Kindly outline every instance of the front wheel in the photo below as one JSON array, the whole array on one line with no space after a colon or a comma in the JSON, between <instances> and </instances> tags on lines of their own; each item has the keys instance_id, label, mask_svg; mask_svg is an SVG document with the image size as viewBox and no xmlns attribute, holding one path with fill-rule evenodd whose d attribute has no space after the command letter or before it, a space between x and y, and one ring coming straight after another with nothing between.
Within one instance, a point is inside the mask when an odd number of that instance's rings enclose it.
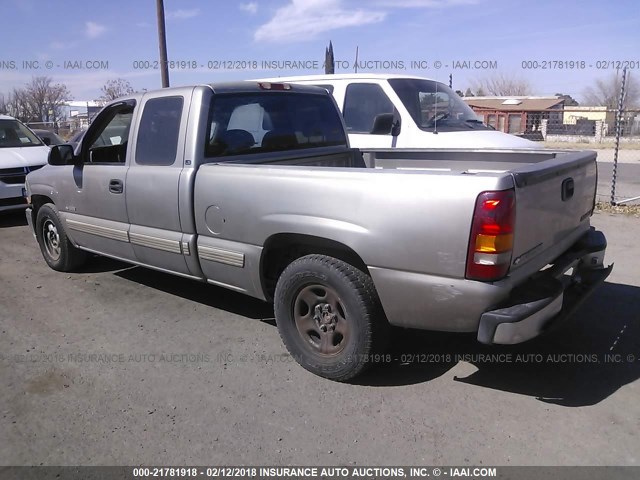
<instances>
[{"instance_id":1,"label":"front wheel","mask_svg":"<svg viewBox=\"0 0 640 480\"><path fill-rule=\"evenodd\" d=\"M321 255L307 255L292 262L283 272L278 280L275 292L275 316L280 336L291 355L306 369L320 376L339 381L346 381L358 375L370 364L375 354L380 353L386 337L387 322L372 281L368 275L349 264L332 257Z\"/></svg>"},{"instance_id":2,"label":"front wheel","mask_svg":"<svg viewBox=\"0 0 640 480\"><path fill-rule=\"evenodd\" d=\"M73 246L67 236L59 216L58 211L54 204L49 203L42 206L38 211L36 221L36 236L43 256L48 265L53 269L58 271L67 272L71 271L80 266L86 260L87 254Z\"/></svg>"}]
</instances>

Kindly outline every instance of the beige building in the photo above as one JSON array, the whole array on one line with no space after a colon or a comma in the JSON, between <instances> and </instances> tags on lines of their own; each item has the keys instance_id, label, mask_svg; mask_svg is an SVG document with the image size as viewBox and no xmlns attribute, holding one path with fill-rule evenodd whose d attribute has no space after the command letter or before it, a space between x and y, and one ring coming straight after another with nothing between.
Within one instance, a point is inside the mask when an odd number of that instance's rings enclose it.
<instances>
[{"instance_id":1,"label":"beige building","mask_svg":"<svg viewBox=\"0 0 640 480\"><path fill-rule=\"evenodd\" d=\"M575 125L580 120L587 120L604 122L605 128L604 134L606 135L608 131L612 131L615 127L615 122L616 112L613 110L609 110L604 106L572 106L570 107L565 107L563 114L563 123Z\"/></svg>"}]
</instances>

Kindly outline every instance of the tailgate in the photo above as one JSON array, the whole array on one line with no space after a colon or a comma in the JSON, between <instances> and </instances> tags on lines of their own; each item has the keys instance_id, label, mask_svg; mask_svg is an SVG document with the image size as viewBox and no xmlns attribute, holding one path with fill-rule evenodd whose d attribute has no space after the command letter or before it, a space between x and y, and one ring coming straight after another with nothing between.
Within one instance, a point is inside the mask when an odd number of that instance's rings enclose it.
<instances>
[{"instance_id":1,"label":"tailgate","mask_svg":"<svg viewBox=\"0 0 640 480\"><path fill-rule=\"evenodd\" d=\"M557 153L556 157L539 163L531 164L511 170L516 188L516 219L512 262L510 271L512 274L519 270L523 274L531 274L554 260L569 247L587 230L594 203L597 181L596 153L591 151L579 151L581 152Z\"/></svg>"}]
</instances>

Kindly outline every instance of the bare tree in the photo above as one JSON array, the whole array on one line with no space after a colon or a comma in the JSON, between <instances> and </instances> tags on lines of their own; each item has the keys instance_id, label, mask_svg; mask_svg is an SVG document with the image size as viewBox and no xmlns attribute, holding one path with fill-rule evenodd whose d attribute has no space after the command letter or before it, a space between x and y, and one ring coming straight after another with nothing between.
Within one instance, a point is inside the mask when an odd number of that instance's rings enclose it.
<instances>
[{"instance_id":1,"label":"bare tree","mask_svg":"<svg viewBox=\"0 0 640 480\"><path fill-rule=\"evenodd\" d=\"M563 100L563 104L565 107L578 106L579 106L579 102L574 99L571 95L559 93L554 94Z\"/></svg>"},{"instance_id":2,"label":"bare tree","mask_svg":"<svg viewBox=\"0 0 640 480\"><path fill-rule=\"evenodd\" d=\"M134 90L129 81L122 78L118 78L114 80L108 80L101 89L102 95L95 101L102 103L106 103L121 97L134 93Z\"/></svg>"},{"instance_id":3,"label":"bare tree","mask_svg":"<svg viewBox=\"0 0 640 480\"><path fill-rule=\"evenodd\" d=\"M596 80L594 85L586 88L583 95L586 105L603 106L613 110L618 108L619 99L622 82L622 73L617 71L607 77ZM627 72L625 91L625 97L623 101L623 107L628 108L638 106L640 102L640 85L631 74Z\"/></svg>"},{"instance_id":4,"label":"bare tree","mask_svg":"<svg viewBox=\"0 0 640 480\"><path fill-rule=\"evenodd\" d=\"M495 96L523 96L531 94L532 88L528 80L511 75L501 73L497 73L489 77L483 77L471 82L472 89L476 91L476 95L481 96L480 92Z\"/></svg>"},{"instance_id":5,"label":"bare tree","mask_svg":"<svg viewBox=\"0 0 640 480\"><path fill-rule=\"evenodd\" d=\"M36 114L34 113L26 91L24 88L14 88L7 97L7 113L12 116L26 122L32 121L36 118Z\"/></svg>"},{"instance_id":6,"label":"bare tree","mask_svg":"<svg viewBox=\"0 0 640 480\"><path fill-rule=\"evenodd\" d=\"M4 94L0 94L0 114L8 114L9 112L9 97L5 96Z\"/></svg>"},{"instance_id":7,"label":"bare tree","mask_svg":"<svg viewBox=\"0 0 640 480\"><path fill-rule=\"evenodd\" d=\"M45 76L37 76L32 78L31 82L26 85L24 89L14 89L13 96L16 103L16 108L21 118L26 121L49 122L53 122L54 124L62 118L62 108L72 97L66 86L62 84L53 84L52 78Z\"/></svg>"}]
</instances>

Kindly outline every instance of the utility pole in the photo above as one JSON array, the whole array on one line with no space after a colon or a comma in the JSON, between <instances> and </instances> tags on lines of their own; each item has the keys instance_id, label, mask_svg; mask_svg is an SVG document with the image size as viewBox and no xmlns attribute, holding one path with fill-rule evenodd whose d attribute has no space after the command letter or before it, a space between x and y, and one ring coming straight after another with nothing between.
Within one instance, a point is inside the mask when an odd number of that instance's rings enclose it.
<instances>
[{"instance_id":1,"label":"utility pole","mask_svg":"<svg viewBox=\"0 0 640 480\"><path fill-rule=\"evenodd\" d=\"M160 65L162 84L162 88L166 88L169 87L169 77L167 55L165 20L163 0L156 0L157 14L158 38L159 43Z\"/></svg>"},{"instance_id":2,"label":"utility pole","mask_svg":"<svg viewBox=\"0 0 640 480\"><path fill-rule=\"evenodd\" d=\"M358 71L358 62L359 48L360 47L356 46L355 58L354 67L354 73L357 73Z\"/></svg>"}]
</instances>

